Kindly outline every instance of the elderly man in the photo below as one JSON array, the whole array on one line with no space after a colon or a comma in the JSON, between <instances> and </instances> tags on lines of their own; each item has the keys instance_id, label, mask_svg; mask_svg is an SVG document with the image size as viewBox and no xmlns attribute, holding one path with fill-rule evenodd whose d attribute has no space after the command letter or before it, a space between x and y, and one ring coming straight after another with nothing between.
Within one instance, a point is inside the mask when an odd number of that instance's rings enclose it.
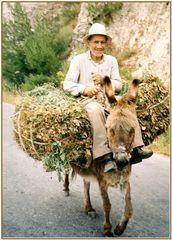
<instances>
[{"instance_id":1,"label":"elderly man","mask_svg":"<svg viewBox=\"0 0 172 240\"><path fill-rule=\"evenodd\" d=\"M109 76L115 89L115 92L119 92L122 88L122 84L119 72L119 69L117 61L115 57L105 54L104 55L105 47L113 40L106 32L104 25L98 23L94 23L91 27L88 34L83 38L83 42L84 42L90 50L73 58L71 62L70 67L66 76L64 83L64 90L66 90L76 97L81 95L89 97L91 100L85 102L85 107L88 113L89 118L92 125L93 133L93 159L102 160L106 163L105 165L104 172L110 172L115 171L116 168L112 152L109 148L106 135L105 121L106 123L105 110L104 105L97 101L99 99L98 97L102 91L103 76ZM143 150L142 148L144 144L142 139L141 132L140 128L138 123L135 130L135 140L134 140L132 156L131 155L130 163L133 164L140 162L145 158L148 158L154 153L150 150Z\"/></svg>"}]
</instances>

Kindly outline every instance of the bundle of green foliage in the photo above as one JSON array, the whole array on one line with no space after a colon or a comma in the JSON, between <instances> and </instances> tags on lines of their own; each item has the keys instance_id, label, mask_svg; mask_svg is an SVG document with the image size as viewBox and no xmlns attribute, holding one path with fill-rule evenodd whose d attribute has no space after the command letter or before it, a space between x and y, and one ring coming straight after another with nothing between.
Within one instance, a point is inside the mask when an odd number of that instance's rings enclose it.
<instances>
[{"instance_id":1,"label":"bundle of green foliage","mask_svg":"<svg viewBox=\"0 0 172 240\"><path fill-rule=\"evenodd\" d=\"M167 89L159 78L148 73L148 74L143 77L142 79L142 83L139 88L138 96L136 106L137 104L137 114L140 125L141 126L142 134L145 145L148 145L152 143L156 137L165 132L169 127L170 122L169 103L169 93Z\"/></svg>"},{"instance_id":2,"label":"bundle of green foliage","mask_svg":"<svg viewBox=\"0 0 172 240\"><path fill-rule=\"evenodd\" d=\"M16 105L16 112L13 117L14 131L16 140L24 150L33 158L39 160L43 160L43 163L47 171L55 170L60 173L67 169L70 160L83 167L88 167L91 162L92 136L91 126L86 111L74 98L55 88L52 86L46 85L29 92L26 96L21 97Z\"/></svg>"},{"instance_id":3,"label":"bundle of green foliage","mask_svg":"<svg viewBox=\"0 0 172 240\"><path fill-rule=\"evenodd\" d=\"M156 76L155 76L148 72L148 73L143 76L141 80L141 83L139 87L138 95L136 105L136 109L139 122L139 123L141 127L143 140L145 145L148 145L152 143L156 138L158 136L165 132L168 128L170 119L168 118L170 117L169 110L169 92L160 79ZM123 95L128 90L129 82L131 81L126 81L123 85L122 89L119 95Z\"/></svg>"}]
</instances>

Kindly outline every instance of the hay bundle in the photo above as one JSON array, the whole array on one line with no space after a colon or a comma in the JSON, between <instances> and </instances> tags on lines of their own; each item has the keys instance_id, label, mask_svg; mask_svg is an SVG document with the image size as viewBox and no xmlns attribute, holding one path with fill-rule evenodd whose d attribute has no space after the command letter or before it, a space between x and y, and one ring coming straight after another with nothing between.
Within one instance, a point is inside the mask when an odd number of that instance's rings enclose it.
<instances>
[{"instance_id":1,"label":"hay bundle","mask_svg":"<svg viewBox=\"0 0 172 240\"><path fill-rule=\"evenodd\" d=\"M143 140L145 145L148 145L152 143L155 139L158 136L167 130L169 126L169 93L167 89L163 84L161 80L156 76L154 76L148 72L141 80L142 83L139 85L138 98L137 96L136 107L137 115L141 129L142 133ZM126 91L127 92L129 86L128 82L125 82L122 89L119 95L123 95Z\"/></svg>"},{"instance_id":2,"label":"hay bundle","mask_svg":"<svg viewBox=\"0 0 172 240\"><path fill-rule=\"evenodd\" d=\"M154 76L150 74L146 75L145 75L139 88L138 96L136 106L137 104L137 109L136 107L138 119L141 127L143 139L143 140L146 146L153 142L155 138L167 130L169 126L169 95L168 91L164 86L159 78Z\"/></svg>"},{"instance_id":3,"label":"hay bundle","mask_svg":"<svg viewBox=\"0 0 172 240\"><path fill-rule=\"evenodd\" d=\"M19 99L16 105L16 112L13 116L14 131L16 140L30 156L37 160L42 160L47 171L51 170L55 170L62 173L68 166L68 161L72 161L87 168L91 160L92 136L91 126L85 109L73 98L67 95L63 92L50 86L43 86L29 92L28 95Z\"/></svg>"}]
</instances>

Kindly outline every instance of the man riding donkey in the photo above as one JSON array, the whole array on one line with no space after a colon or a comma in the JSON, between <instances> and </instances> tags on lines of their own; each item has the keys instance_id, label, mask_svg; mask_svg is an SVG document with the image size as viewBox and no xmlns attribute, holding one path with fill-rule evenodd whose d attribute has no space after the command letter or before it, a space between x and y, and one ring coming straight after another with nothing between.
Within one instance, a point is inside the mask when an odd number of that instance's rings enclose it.
<instances>
[{"instance_id":1,"label":"man riding donkey","mask_svg":"<svg viewBox=\"0 0 172 240\"><path fill-rule=\"evenodd\" d=\"M83 38L83 42L86 44L90 51L78 55L74 57L71 63L64 82L64 89L70 93L75 96L85 96L84 105L88 113L89 118L92 126L93 132L93 149L92 147L93 160L102 161L106 163L104 168L104 172L111 172L116 171L116 165L114 159L115 157L112 152L108 145L106 133L106 116L107 112L106 105L106 101L102 101L103 97L105 98L103 94L103 80L104 76L108 76L111 80L112 84L115 89L115 92L119 92L122 87L122 82L120 77L118 63L115 57L105 54L104 55L105 47L113 40L107 33L104 25L98 23L94 23L89 30L89 33ZM131 154L130 163L131 164L139 163L144 159L151 157L153 153L151 150L143 150L144 145L139 124L137 119L137 125L135 128L135 137L133 145L133 150Z\"/></svg>"}]
</instances>

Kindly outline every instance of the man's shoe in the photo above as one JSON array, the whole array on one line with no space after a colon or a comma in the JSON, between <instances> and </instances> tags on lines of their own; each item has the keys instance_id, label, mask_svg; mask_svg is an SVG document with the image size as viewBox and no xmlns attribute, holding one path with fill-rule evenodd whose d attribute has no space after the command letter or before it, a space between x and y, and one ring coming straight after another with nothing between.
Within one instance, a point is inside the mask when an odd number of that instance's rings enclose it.
<instances>
[{"instance_id":1,"label":"man's shoe","mask_svg":"<svg viewBox=\"0 0 172 240\"><path fill-rule=\"evenodd\" d=\"M115 162L113 160L113 153L109 153L107 154L106 154L103 156L96 158L95 160L100 162L105 163L104 170L105 173L115 172L117 171L117 167Z\"/></svg>"},{"instance_id":2,"label":"man's shoe","mask_svg":"<svg viewBox=\"0 0 172 240\"><path fill-rule=\"evenodd\" d=\"M108 153L102 156L95 159L95 161L102 162L102 163L106 163L111 160L112 162L113 158L113 153L111 152L112 153Z\"/></svg>"},{"instance_id":3,"label":"man's shoe","mask_svg":"<svg viewBox=\"0 0 172 240\"><path fill-rule=\"evenodd\" d=\"M134 148L132 152L132 156L130 160L131 165L132 164L135 164L141 162L143 158L144 159L151 157L153 155L153 151L151 150L144 150L140 147L135 147L137 148Z\"/></svg>"},{"instance_id":4,"label":"man's shoe","mask_svg":"<svg viewBox=\"0 0 172 240\"><path fill-rule=\"evenodd\" d=\"M105 173L116 172L117 171L117 167L115 162L111 160L112 161L108 161L105 165L104 170Z\"/></svg>"}]
</instances>

